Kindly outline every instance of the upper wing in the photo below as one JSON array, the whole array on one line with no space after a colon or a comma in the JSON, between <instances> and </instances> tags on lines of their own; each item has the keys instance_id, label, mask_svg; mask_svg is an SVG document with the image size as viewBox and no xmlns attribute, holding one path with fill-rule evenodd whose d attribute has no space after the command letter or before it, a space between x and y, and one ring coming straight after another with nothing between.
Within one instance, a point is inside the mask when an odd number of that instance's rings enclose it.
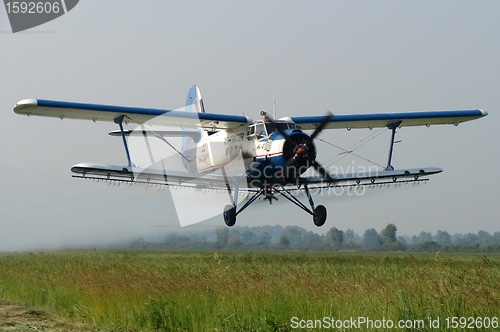
<instances>
[{"instance_id":1,"label":"upper wing","mask_svg":"<svg viewBox=\"0 0 500 332\"><path fill-rule=\"evenodd\" d=\"M83 119L97 121L108 121L112 122L121 115L125 116L125 122L131 122L140 124L147 123L153 125L178 126L189 127L199 127L215 129L232 129L244 125L252 121L245 116L208 113L186 112L175 110L130 107L92 104L70 102L35 99L26 99L18 102L14 108L14 112L18 114L51 117L75 119Z\"/></svg>"},{"instance_id":2,"label":"upper wing","mask_svg":"<svg viewBox=\"0 0 500 332\"><path fill-rule=\"evenodd\" d=\"M189 127L200 127L212 129L232 129L252 122L245 116L208 113L186 112L174 110L117 106L34 99L26 99L18 102L13 110L18 114L75 119L84 119L96 121L112 121L121 115L125 115L125 122L131 122L141 124L147 122L153 125L182 126ZM351 128L373 128L384 127L396 123L400 126L415 126L441 124L455 124L480 118L487 115L487 111L477 110L454 110L450 111L441 111L365 114L334 115L326 125L324 129ZM316 129L324 120L324 116L304 116L290 118L304 130Z\"/></svg>"},{"instance_id":3,"label":"upper wing","mask_svg":"<svg viewBox=\"0 0 500 332\"><path fill-rule=\"evenodd\" d=\"M438 124L455 124L480 118L489 114L485 111L479 110L448 110L446 111L410 112L398 113L359 114L345 115L334 115L326 124L325 129L354 128L377 128L386 127L393 124L398 124L398 126L420 126L424 125L428 126ZM291 117L292 121L299 125L302 129L307 130L316 129L324 120L325 116L304 116L302 117Z\"/></svg>"}]
</instances>

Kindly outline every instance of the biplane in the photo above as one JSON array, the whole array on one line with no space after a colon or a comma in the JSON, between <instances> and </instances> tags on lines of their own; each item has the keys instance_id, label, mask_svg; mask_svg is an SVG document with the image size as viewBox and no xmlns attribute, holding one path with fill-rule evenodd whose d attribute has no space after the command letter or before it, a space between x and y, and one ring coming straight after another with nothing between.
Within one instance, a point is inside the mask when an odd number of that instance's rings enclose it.
<instances>
[{"instance_id":1,"label":"biplane","mask_svg":"<svg viewBox=\"0 0 500 332\"><path fill-rule=\"evenodd\" d=\"M427 180L428 176L442 172L439 167L421 167L396 170L391 164L397 128L414 126L453 125L485 117L488 112L480 110L451 110L395 113L360 114L330 114L315 116L295 116L276 119L262 111L262 118L255 121L246 116L211 113L205 112L202 96L198 87L194 85L190 88L184 107L176 110L117 106L38 99L22 99L14 106L14 112L21 115L114 122L120 129L113 131L109 135L121 137L128 163L120 166L88 163L75 164L71 169L73 177L135 183L151 183L172 186L212 188L227 191L229 200L222 213L226 226L234 226L237 216L259 198L267 199L271 203L280 195L310 215L316 227L324 225L327 217L327 209L322 205L315 205L311 189L316 188L327 188L340 185L358 186L379 183L392 183ZM388 128L391 132L387 165L379 168L353 172L332 173L319 162L315 140L325 129L359 129ZM182 170L171 170L164 161L164 156L157 156L152 150L149 140L157 140L176 153L183 166ZM132 159L128 142L133 138L146 141L144 147L151 161L139 164ZM305 203L296 195L297 191L304 193L307 199ZM170 141L175 137L181 140L180 148ZM240 203L237 197L244 192L247 197ZM132 123L138 125L134 130L125 129Z\"/></svg>"}]
</instances>

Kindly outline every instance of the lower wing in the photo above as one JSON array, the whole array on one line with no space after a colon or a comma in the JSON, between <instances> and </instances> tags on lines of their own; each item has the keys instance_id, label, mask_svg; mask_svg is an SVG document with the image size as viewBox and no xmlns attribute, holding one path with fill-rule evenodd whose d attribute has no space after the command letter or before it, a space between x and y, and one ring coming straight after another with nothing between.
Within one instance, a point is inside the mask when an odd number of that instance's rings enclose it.
<instances>
[{"instance_id":1,"label":"lower wing","mask_svg":"<svg viewBox=\"0 0 500 332\"><path fill-rule=\"evenodd\" d=\"M350 183L354 185L359 185L363 180L371 184L376 183L376 181L380 179L387 182L396 182L401 180L406 181L415 181L427 176L440 173L444 170L436 167L426 167L424 168L417 168L393 170L372 170L335 175L331 175L331 180L326 180L323 176L299 177L299 184L308 184L329 186L346 185Z\"/></svg>"}]
</instances>

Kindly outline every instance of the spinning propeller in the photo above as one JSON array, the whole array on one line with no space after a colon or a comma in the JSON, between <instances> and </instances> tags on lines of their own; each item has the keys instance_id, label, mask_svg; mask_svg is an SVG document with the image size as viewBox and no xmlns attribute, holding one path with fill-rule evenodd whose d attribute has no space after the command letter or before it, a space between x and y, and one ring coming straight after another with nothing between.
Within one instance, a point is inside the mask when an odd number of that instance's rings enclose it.
<instances>
[{"instance_id":1,"label":"spinning propeller","mask_svg":"<svg viewBox=\"0 0 500 332\"><path fill-rule=\"evenodd\" d=\"M333 113L328 112L322 121L310 136L304 135L297 136L295 135L288 135L283 128L272 119L268 119L275 125L277 131L285 138L287 149L291 157L287 160L286 166L312 166L322 176L329 181L334 181L323 166L315 160L316 154L313 142L315 138L319 135L326 125L333 117Z\"/></svg>"}]
</instances>

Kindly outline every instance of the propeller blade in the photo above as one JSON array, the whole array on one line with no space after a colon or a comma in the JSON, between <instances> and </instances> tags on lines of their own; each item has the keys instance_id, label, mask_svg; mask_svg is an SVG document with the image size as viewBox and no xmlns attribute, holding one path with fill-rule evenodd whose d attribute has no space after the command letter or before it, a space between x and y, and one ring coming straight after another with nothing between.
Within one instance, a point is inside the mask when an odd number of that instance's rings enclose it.
<instances>
[{"instance_id":1,"label":"propeller blade","mask_svg":"<svg viewBox=\"0 0 500 332\"><path fill-rule=\"evenodd\" d=\"M315 137L319 135L326 125L333 117L333 114L330 112L329 111L323 120L310 137L310 141L314 140Z\"/></svg>"},{"instance_id":2,"label":"propeller blade","mask_svg":"<svg viewBox=\"0 0 500 332\"><path fill-rule=\"evenodd\" d=\"M322 167L317 161L313 161L315 162L311 165L320 173L321 176L325 177L326 180L330 182L333 182L334 180L329 174L324 167Z\"/></svg>"}]
</instances>

